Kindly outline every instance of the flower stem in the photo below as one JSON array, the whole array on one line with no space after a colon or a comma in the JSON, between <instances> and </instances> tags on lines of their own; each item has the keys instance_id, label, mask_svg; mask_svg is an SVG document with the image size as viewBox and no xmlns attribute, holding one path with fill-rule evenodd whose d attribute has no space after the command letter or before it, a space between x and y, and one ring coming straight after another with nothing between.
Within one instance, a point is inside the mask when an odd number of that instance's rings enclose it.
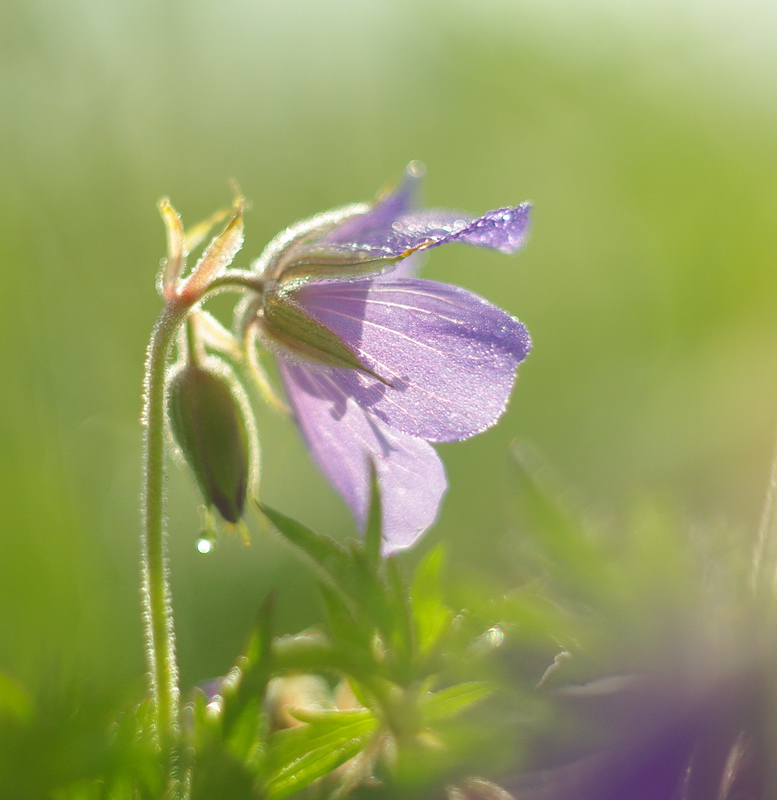
<instances>
[{"instance_id":1,"label":"flower stem","mask_svg":"<svg viewBox=\"0 0 777 800\"><path fill-rule=\"evenodd\" d=\"M157 741L163 753L174 761L173 755L179 735L179 691L165 526L165 378L170 349L180 325L188 311L188 306L172 298L164 308L154 328L148 348L145 369L143 422L145 430L145 454L143 500L142 567L142 596L147 658ZM171 784L178 783L176 766L173 762L170 767Z\"/></svg>"},{"instance_id":2,"label":"flower stem","mask_svg":"<svg viewBox=\"0 0 777 800\"><path fill-rule=\"evenodd\" d=\"M185 793L180 763L180 699L166 537L165 488L166 375L171 347L191 308L212 291L253 289L261 292L262 280L241 271L232 270L220 276L196 294L185 295L171 292L152 332L145 363L143 423L145 432L144 445L143 528L141 547L143 615L155 734L158 745L167 763L169 783L166 797L179 798ZM192 350L190 357L197 356L194 332L191 328L187 340Z\"/></svg>"}]
</instances>

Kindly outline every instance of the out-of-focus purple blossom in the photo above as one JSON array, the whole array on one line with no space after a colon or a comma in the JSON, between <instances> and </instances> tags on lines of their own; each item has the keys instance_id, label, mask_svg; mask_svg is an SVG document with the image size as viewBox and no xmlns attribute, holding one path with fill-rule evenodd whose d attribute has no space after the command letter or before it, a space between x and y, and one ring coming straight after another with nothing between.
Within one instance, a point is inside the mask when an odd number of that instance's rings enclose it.
<instances>
[{"instance_id":1,"label":"out-of-focus purple blossom","mask_svg":"<svg viewBox=\"0 0 777 800\"><path fill-rule=\"evenodd\" d=\"M253 321L263 342L279 356L280 372L290 404L315 461L344 498L361 526L366 522L372 462L382 491L384 553L408 547L435 520L447 483L443 465L429 442L459 441L493 426L505 409L518 366L531 348L527 331L517 319L466 289L415 277L420 253L453 241L512 254L526 241L530 204L495 210L478 217L446 210L413 210L421 169L412 163L399 186L371 205L359 204L323 214L289 228L272 242L255 265L265 279L264 298Z\"/></svg>"},{"instance_id":2,"label":"out-of-focus purple blossom","mask_svg":"<svg viewBox=\"0 0 777 800\"><path fill-rule=\"evenodd\" d=\"M571 706L585 704L588 717L607 707L609 742L590 753L560 767L514 777L504 784L517 800L766 800L765 787L769 725L764 698L764 676L758 669L742 668L730 674L688 676L693 680L636 676L613 691L583 693L565 698Z\"/></svg>"}]
</instances>

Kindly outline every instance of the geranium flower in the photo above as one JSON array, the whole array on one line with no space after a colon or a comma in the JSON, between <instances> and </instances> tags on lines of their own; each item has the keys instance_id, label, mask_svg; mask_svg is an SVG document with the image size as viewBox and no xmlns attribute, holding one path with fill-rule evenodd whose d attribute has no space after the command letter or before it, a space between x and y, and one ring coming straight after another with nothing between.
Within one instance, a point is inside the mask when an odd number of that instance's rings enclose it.
<instances>
[{"instance_id":1,"label":"geranium flower","mask_svg":"<svg viewBox=\"0 0 777 800\"><path fill-rule=\"evenodd\" d=\"M292 411L316 463L349 505L359 524L364 526L369 504L371 463L375 469L381 490L384 553L409 547L435 519L447 482L443 465L430 442L462 441L492 426L505 409L518 366L531 348L528 333L520 321L469 291L452 285L415 278L420 252L455 241L512 254L522 245L527 234L529 203L491 211L478 218L458 212L435 210L413 211L414 195L422 172L416 163L410 165L397 189L371 204L359 204L322 214L287 229L272 242L254 265L264 279L262 298L250 312L250 324L264 344L278 354L280 373Z\"/></svg>"}]
</instances>

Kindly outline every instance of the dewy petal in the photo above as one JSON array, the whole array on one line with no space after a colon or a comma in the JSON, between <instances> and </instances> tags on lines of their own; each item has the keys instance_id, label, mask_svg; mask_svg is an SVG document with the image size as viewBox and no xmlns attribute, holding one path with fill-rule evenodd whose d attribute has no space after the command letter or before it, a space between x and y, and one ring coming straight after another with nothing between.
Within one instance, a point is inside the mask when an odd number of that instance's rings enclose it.
<instances>
[{"instance_id":1,"label":"dewy petal","mask_svg":"<svg viewBox=\"0 0 777 800\"><path fill-rule=\"evenodd\" d=\"M513 384L517 367L530 350L530 338L522 323L482 298L459 287L430 281L404 278L391 281L368 281L308 284L294 294L300 306L339 337L383 382L355 370L333 368L329 374L343 393L399 431L430 441L454 441L467 438L493 425L504 410Z\"/></svg>"},{"instance_id":2,"label":"dewy petal","mask_svg":"<svg viewBox=\"0 0 777 800\"><path fill-rule=\"evenodd\" d=\"M353 243L368 244L382 240L389 236L394 222L399 218L408 215L417 204L419 186L425 171L421 162L413 161L406 168L401 180L394 190L379 198L367 212L347 220L323 238L327 242L348 244Z\"/></svg>"},{"instance_id":3,"label":"dewy petal","mask_svg":"<svg viewBox=\"0 0 777 800\"><path fill-rule=\"evenodd\" d=\"M450 242L457 241L474 246L490 248L508 254L516 252L525 242L529 228L531 204L526 202L517 206L502 208L490 211L461 228L434 242L433 247Z\"/></svg>"},{"instance_id":4,"label":"dewy petal","mask_svg":"<svg viewBox=\"0 0 777 800\"><path fill-rule=\"evenodd\" d=\"M448 487L444 468L435 450L426 442L390 429L367 413L345 394L331 374L290 364L280 359L280 370L289 400L304 436L317 464L348 504L362 529L366 523L370 491L370 458L375 465L381 493L383 520L384 555L408 547L435 521L442 497Z\"/></svg>"},{"instance_id":5,"label":"dewy petal","mask_svg":"<svg viewBox=\"0 0 777 800\"><path fill-rule=\"evenodd\" d=\"M338 242L355 246L368 246L382 249L387 253L398 255L415 248L427 249L452 242L456 242L493 249L509 254L513 253L525 243L528 234L531 204L523 203L517 206L492 210L477 218L461 212L434 209L416 212L396 218L389 229L379 228L363 231L360 237L347 240L340 237L341 229L337 230ZM358 218L347 221L352 225Z\"/></svg>"}]
</instances>

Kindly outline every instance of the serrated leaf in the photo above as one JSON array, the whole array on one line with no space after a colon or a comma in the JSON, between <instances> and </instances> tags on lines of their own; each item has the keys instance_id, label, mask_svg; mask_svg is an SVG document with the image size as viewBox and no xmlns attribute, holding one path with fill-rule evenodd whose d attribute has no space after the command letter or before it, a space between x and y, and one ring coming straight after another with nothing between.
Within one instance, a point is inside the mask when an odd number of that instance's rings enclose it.
<instances>
[{"instance_id":1,"label":"serrated leaf","mask_svg":"<svg viewBox=\"0 0 777 800\"><path fill-rule=\"evenodd\" d=\"M355 738L361 737L375 730L377 723L376 718L367 710L358 709L345 711L333 710L327 714L320 712L311 714L311 722L301 726L280 731L275 734L272 739L268 762L271 768L274 764L279 771L285 770L289 764L315 749L339 746ZM301 709L297 709L297 713L306 713Z\"/></svg>"},{"instance_id":2,"label":"serrated leaf","mask_svg":"<svg viewBox=\"0 0 777 800\"><path fill-rule=\"evenodd\" d=\"M493 683L486 681L477 681L458 684L422 698L421 705L422 711L428 720L437 721L454 717L486 698L494 691L495 687Z\"/></svg>"},{"instance_id":3,"label":"serrated leaf","mask_svg":"<svg viewBox=\"0 0 777 800\"><path fill-rule=\"evenodd\" d=\"M259 502L259 508L285 538L293 545L302 551L312 561L322 578L343 593L350 582L348 566L351 559L349 551L333 539L323 534L318 533L301 523Z\"/></svg>"},{"instance_id":4,"label":"serrated leaf","mask_svg":"<svg viewBox=\"0 0 777 800\"><path fill-rule=\"evenodd\" d=\"M369 620L387 640L391 640L395 624L387 587L380 575L380 559L376 563L370 561L361 542L353 542L350 547L343 546L329 537L319 533L283 514L263 504L258 504L261 510L287 540L304 552L313 563L323 580L343 598L354 616Z\"/></svg>"}]
</instances>

